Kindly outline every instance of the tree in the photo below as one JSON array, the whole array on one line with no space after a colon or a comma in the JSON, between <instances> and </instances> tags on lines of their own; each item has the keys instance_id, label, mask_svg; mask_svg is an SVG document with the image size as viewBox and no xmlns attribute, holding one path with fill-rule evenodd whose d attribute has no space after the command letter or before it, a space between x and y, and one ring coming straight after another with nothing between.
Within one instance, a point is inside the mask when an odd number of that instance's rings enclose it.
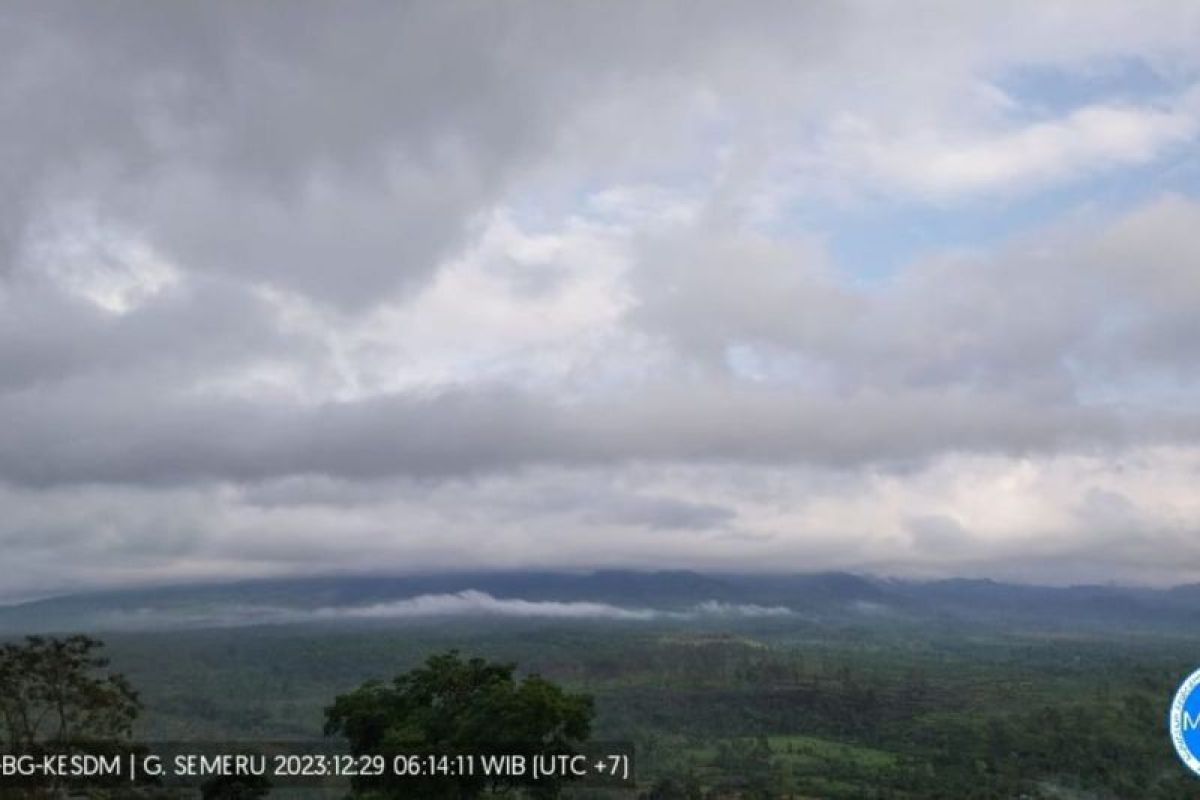
<instances>
[{"instance_id":1,"label":"tree","mask_svg":"<svg viewBox=\"0 0 1200 800\"><path fill-rule=\"evenodd\" d=\"M136 693L123 675L106 671L110 662L97 653L103 642L78 634L64 639L30 636L21 643L7 643L0 646L0 743L9 751L28 755L86 753L111 756L143 750L131 742L133 724L142 709ZM31 776L0 787L0 799L58 797L83 788L82 783L90 781L94 788L113 784L118 778L62 779L52 776ZM154 780L142 775L139 784Z\"/></svg>"},{"instance_id":2,"label":"tree","mask_svg":"<svg viewBox=\"0 0 1200 800\"><path fill-rule=\"evenodd\" d=\"M698 782L695 777L690 775L685 777L670 776L660 779L645 793L639 795L639 800L701 800L703 794Z\"/></svg>"},{"instance_id":3,"label":"tree","mask_svg":"<svg viewBox=\"0 0 1200 800\"><path fill-rule=\"evenodd\" d=\"M267 777L255 775L222 775L213 777L201 784L200 790L201 800L260 800L268 795L271 790L271 782Z\"/></svg>"},{"instance_id":4,"label":"tree","mask_svg":"<svg viewBox=\"0 0 1200 800\"><path fill-rule=\"evenodd\" d=\"M395 678L389 685L374 680L339 698L326 710L326 735L343 734L355 755L375 754L421 756L422 776L397 776L389 769L384 776L355 778L354 788L359 793L378 792L388 796L461 799L478 797L486 791L503 791L522 787L537 797L558 797L561 781L533 782L530 774L484 776L480 759L489 755L519 754L531 760L536 756L572 755L589 736L594 709L590 696L567 693L557 685L535 674L516 681L515 665L474 658L465 661L456 650L430 657L425 665ZM471 756L472 762L457 759Z\"/></svg>"},{"instance_id":5,"label":"tree","mask_svg":"<svg viewBox=\"0 0 1200 800\"><path fill-rule=\"evenodd\" d=\"M130 739L133 724L142 709L137 694L122 674L105 672L110 662L96 653L104 643L86 636L76 635L64 639L29 636L20 644L8 643L0 647L0 726L9 750L26 750L45 746L87 742L104 742Z\"/></svg>"}]
</instances>

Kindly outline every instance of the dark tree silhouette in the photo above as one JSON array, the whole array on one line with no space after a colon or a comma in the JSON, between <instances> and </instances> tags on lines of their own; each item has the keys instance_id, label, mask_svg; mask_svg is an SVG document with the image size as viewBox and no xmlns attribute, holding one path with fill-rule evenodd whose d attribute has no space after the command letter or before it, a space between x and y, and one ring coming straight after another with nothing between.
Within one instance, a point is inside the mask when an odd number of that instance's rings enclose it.
<instances>
[{"instance_id":1,"label":"dark tree silhouette","mask_svg":"<svg viewBox=\"0 0 1200 800\"><path fill-rule=\"evenodd\" d=\"M81 634L64 638L29 636L23 642L0 644L0 743L10 752L32 755L71 754L115 755L143 750L132 742L133 725L141 710L137 694L123 675L107 671L109 661L98 653L104 643ZM88 779L69 780L51 776L33 776L0 786L0 799L57 797L82 791ZM111 784L114 777L91 780L89 789ZM140 783L153 780L143 777Z\"/></svg>"},{"instance_id":2,"label":"dark tree silhouette","mask_svg":"<svg viewBox=\"0 0 1200 800\"><path fill-rule=\"evenodd\" d=\"M104 643L86 636L76 635L64 639L30 636L20 644L8 643L0 647L0 729L9 748L17 751L49 745L92 741L99 742L129 739L141 707L137 694L123 675L106 671L109 661L97 653Z\"/></svg>"},{"instance_id":3,"label":"dark tree silhouette","mask_svg":"<svg viewBox=\"0 0 1200 800\"><path fill-rule=\"evenodd\" d=\"M513 664L497 663L478 658L465 660L455 651L429 657L425 665L395 678L390 684L374 681L340 697L326 711L326 735L343 734L355 755L380 753L446 757L445 767L425 759L418 759L427 774L420 776L356 778L354 788L358 793L381 793L388 796L457 799L478 797L486 791L502 791L521 788L536 797L557 797L562 785L554 781L532 782L528 775L483 776L479 758L491 754L520 754L526 757L573 754L589 735L594 706L589 696L568 693L553 683L534 674L517 681ZM475 768L465 775L456 756L473 756Z\"/></svg>"},{"instance_id":4,"label":"dark tree silhouette","mask_svg":"<svg viewBox=\"0 0 1200 800\"><path fill-rule=\"evenodd\" d=\"M205 781L200 788L201 800L260 800L270 793L272 786L270 780L264 776L250 775L246 776L218 776Z\"/></svg>"}]
</instances>

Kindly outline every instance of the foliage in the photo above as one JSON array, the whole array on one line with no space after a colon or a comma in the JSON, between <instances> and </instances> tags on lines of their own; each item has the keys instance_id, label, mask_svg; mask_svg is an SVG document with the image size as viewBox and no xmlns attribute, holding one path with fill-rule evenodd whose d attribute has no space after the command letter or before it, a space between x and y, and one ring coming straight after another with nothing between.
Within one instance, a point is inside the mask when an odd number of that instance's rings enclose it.
<instances>
[{"instance_id":1,"label":"foliage","mask_svg":"<svg viewBox=\"0 0 1200 800\"><path fill-rule=\"evenodd\" d=\"M264 776L256 775L245 775L235 776L221 775L209 779L202 784L200 788L201 800L260 800L271 792L271 781Z\"/></svg>"},{"instance_id":2,"label":"foliage","mask_svg":"<svg viewBox=\"0 0 1200 800\"><path fill-rule=\"evenodd\" d=\"M355 691L339 696L326 713L326 735L343 734L355 754L376 753L437 756L452 760L459 755L478 757L494 754L550 755L571 754L590 736L593 707L589 696L567 693L557 685L535 674L516 681L514 664L490 662L480 658L463 659L455 650L428 658L425 665L395 678L390 684L368 682ZM470 798L489 790L524 787L537 796L556 797L562 786L544 781L535 785L529 775L485 777L479 769L469 774L435 774L418 778L407 776L394 783L384 778L356 778L355 789L360 792L383 792L399 797Z\"/></svg>"},{"instance_id":3,"label":"foliage","mask_svg":"<svg viewBox=\"0 0 1200 800\"><path fill-rule=\"evenodd\" d=\"M98 654L103 642L83 635L60 638L31 636L18 643L0 644L0 742L6 751L34 757L83 755L115 757L142 750L132 742L133 726L142 706L129 681L122 674L108 671L109 661ZM0 799L48 798L103 790L104 795L138 792L154 780L141 775L137 785L121 784L116 776L68 779L49 774L11 777L0 786Z\"/></svg>"},{"instance_id":4,"label":"foliage","mask_svg":"<svg viewBox=\"0 0 1200 800\"><path fill-rule=\"evenodd\" d=\"M82 634L63 639L29 636L20 644L8 643L0 647L0 719L5 741L10 749L23 750L47 744L96 740L128 739L141 708L137 694L123 675L104 671L110 662L96 653L104 644Z\"/></svg>"},{"instance_id":5,"label":"foliage","mask_svg":"<svg viewBox=\"0 0 1200 800\"><path fill-rule=\"evenodd\" d=\"M149 710L145 723L156 738L297 737L319 730L329 698L358 686L371 675L421 666L427 655L465 642L490 661L517 662L568 690L595 697L594 738L635 744L638 789L626 796L570 786L568 796L625 799L657 790L662 797L713 798L784 797L910 800L1028 797L1085 800L1171 800L1196 797L1196 779L1174 757L1165 726L1166 709L1179 682L1200 663L1200 640L1189 633L1126 632L1121 635L905 624L893 619L885 625L813 625L797 620L727 620L711 625L440 621L355 627L295 627L141 634L110 638L114 658L144 692Z\"/></svg>"}]
</instances>

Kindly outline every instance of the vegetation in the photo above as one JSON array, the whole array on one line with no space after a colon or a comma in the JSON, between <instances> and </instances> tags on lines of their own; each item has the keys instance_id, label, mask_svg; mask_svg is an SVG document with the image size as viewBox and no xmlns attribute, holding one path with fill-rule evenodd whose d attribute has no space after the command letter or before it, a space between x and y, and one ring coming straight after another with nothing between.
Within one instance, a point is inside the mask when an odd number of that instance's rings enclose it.
<instances>
[{"instance_id":1,"label":"vegetation","mask_svg":"<svg viewBox=\"0 0 1200 800\"><path fill-rule=\"evenodd\" d=\"M91 637L79 635L63 638L31 636L18 643L0 645L0 738L5 752L28 756L117 755L138 750L131 740L135 722L142 706L129 681L122 674L107 671L109 661L98 653L103 643ZM81 788L77 783L54 776L39 775L0 783L0 798L54 797Z\"/></svg>"},{"instance_id":2,"label":"vegetation","mask_svg":"<svg viewBox=\"0 0 1200 800\"><path fill-rule=\"evenodd\" d=\"M622 625L613 623L471 622L330 628L288 627L112 636L113 664L143 690L147 710L134 731L147 739L310 738L324 725L362 751L378 745L446 752L515 747L518 739L573 746L589 733L596 741L631 742L636 746L638 786L624 793L581 786L565 787L567 797L635 800L639 798L887 798L895 800L1013 798L1169 800L1196 796L1200 781L1176 761L1165 728L1165 712L1177 683L1200 662L1200 640L1183 636L1116 634L1064 634L1001 628L971 628L727 620L719 624ZM409 797L465 797L494 788L521 797L522 786L462 786L405 786ZM401 796L397 788L363 783L359 793ZM467 642L478 659L444 653ZM382 684L369 679L399 673L400 677ZM522 727L521 719L558 721Z\"/></svg>"},{"instance_id":3,"label":"vegetation","mask_svg":"<svg viewBox=\"0 0 1200 800\"><path fill-rule=\"evenodd\" d=\"M526 757L572 755L589 736L593 711L590 697L568 693L537 674L516 681L514 664L490 662L480 658L462 659L456 651L431 656L423 666L396 677L390 685L371 680L353 692L340 696L326 712L325 734L344 734L356 755L382 753L448 759L444 773L390 780L387 776L355 778L354 790L401 797L448 798L474 798L485 792L525 787L537 797L557 797L562 789L560 782L532 781L532 774L485 777L481 771L459 770L454 764L456 757L519 754Z\"/></svg>"},{"instance_id":4,"label":"vegetation","mask_svg":"<svg viewBox=\"0 0 1200 800\"><path fill-rule=\"evenodd\" d=\"M9 750L28 750L39 746L97 740L128 739L141 708L137 695L125 677L117 673L104 673L109 661L96 652L102 647L101 641L77 634L64 639L30 636L21 644L9 643L0 647L0 729Z\"/></svg>"},{"instance_id":5,"label":"vegetation","mask_svg":"<svg viewBox=\"0 0 1200 800\"><path fill-rule=\"evenodd\" d=\"M260 800L270 794L271 788L271 782L268 777L255 775L229 776L224 775L211 778L203 782L199 788L201 800Z\"/></svg>"}]
</instances>

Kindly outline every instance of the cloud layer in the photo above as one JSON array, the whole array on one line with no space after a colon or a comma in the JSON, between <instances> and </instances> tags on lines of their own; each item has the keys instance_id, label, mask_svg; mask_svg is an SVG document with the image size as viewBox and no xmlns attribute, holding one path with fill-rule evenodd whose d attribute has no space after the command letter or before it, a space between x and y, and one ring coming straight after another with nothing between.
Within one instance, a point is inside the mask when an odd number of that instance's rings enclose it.
<instances>
[{"instance_id":1,"label":"cloud layer","mask_svg":"<svg viewBox=\"0 0 1200 800\"><path fill-rule=\"evenodd\" d=\"M491 617L562 620L600 620L626 622L675 621L733 618L775 618L793 616L796 612L786 607L704 601L690 609L672 611L646 607L628 607L599 602L575 601L534 601L517 598L499 598L475 589L445 594L427 594L383 603L305 609L229 604L189 610L179 609L169 610L148 608L99 614L92 623L108 629L125 630L174 629L181 627L228 627L357 621L437 620L444 618L470 618Z\"/></svg>"},{"instance_id":2,"label":"cloud layer","mask_svg":"<svg viewBox=\"0 0 1200 800\"><path fill-rule=\"evenodd\" d=\"M470 2L364 3L86 6L54 2L12 3L0 25L0 547L0 597L17 597L77 587L342 569L611 565L793 570L844 568L915 574L984 574L1046 581L1200 579L1200 514L1191 489L1200 465L1200 169L1199 8L1192 2L1057 4L807 4L500 5Z\"/></svg>"}]
</instances>

